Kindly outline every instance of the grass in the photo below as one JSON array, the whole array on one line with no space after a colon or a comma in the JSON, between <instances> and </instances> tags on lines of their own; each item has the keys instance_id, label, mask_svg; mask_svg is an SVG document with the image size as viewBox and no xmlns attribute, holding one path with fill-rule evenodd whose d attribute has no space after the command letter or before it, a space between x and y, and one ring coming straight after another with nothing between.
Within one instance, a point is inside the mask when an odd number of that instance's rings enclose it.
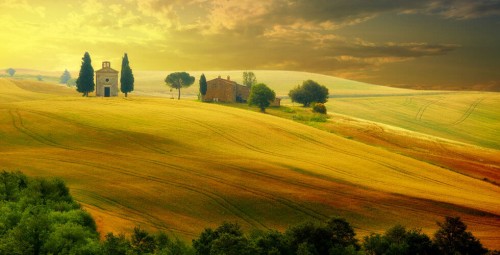
<instances>
[{"instance_id":1,"label":"grass","mask_svg":"<svg viewBox=\"0 0 500 255\"><path fill-rule=\"evenodd\" d=\"M500 149L500 137L497 132L500 128L500 121L498 111L500 107L500 94L484 92L459 92L450 94L430 95L399 96L375 98L341 98L330 100L326 105L330 113L337 113L402 128L409 130L470 144L495 149Z\"/></svg>"},{"instance_id":2,"label":"grass","mask_svg":"<svg viewBox=\"0 0 500 255\"><path fill-rule=\"evenodd\" d=\"M500 168L500 161L498 150L465 143L413 131L394 126L336 113L332 113L328 115L314 114L311 109L295 105L285 101L286 105L279 108L268 108L267 113L271 115L291 120L342 136L348 139L359 141L372 146L383 148L392 152L408 156L426 162L496 185L500 185L500 176L498 172ZM257 108L239 104L226 104L224 105L258 112ZM495 124L494 114L492 119L486 124ZM476 126L482 126L482 122L475 122ZM464 94L454 94L459 96ZM497 138L492 135L492 139Z\"/></svg>"},{"instance_id":3,"label":"grass","mask_svg":"<svg viewBox=\"0 0 500 255\"><path fill-rule=\"evenodd\" d=\"M130 230L135 224L165 230L187 239L199 234L204 227L215 226L224 221L238 221L246 228L283 228L306 219L324 220L333 215L345 216L363 235L373 231L381 231L397 223L422 228L429 233L436 229L435 222L445 215L460 215L488 247L497 248L500 225L500 187L417 160L337 136L300 123L266 114L228 107L185 100L132 96L128 98L83 98L70 89L45 83L24 83L0 78L0 165L3 169L20 170L32 176L58 176L66 180L74 196L96 218L101 232ZM314 116L295 108L269 108L267 112L285 115L302 115L307 123L329 123L310 121Z\"/></svg>"}]
</instances>

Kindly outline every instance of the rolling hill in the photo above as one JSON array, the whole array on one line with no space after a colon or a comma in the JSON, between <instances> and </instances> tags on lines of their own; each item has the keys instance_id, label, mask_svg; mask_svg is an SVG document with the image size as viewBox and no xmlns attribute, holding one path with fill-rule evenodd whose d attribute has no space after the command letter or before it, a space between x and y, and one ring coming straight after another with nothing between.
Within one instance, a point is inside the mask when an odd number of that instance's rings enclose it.
<instances>
[{"instance_id":1,"label":"rolling hill","mask_svg":"<svg viewBox=\"0 0 500 255\"><path fill-rule=\"evenodd\" d=\"M443 91L419 91L408 89L393 88L349 80L331 76L313 73L290 71L277 71L253 70L257 78L257 82L265 83L273 89L278 97L286 97L291 89L300 84L305 80L312 79L329 88L332 96L337 97L367 96L374 95L406 95L443 93ZM141 82L141 87L136 89L136 92L141 95L156 96L170 96L168 89L163 81L167 75L174 71L138 71L134 72L135 78ZM196 78L195 85L183 90L184 97L196 97L198 94L198 80L202 73L206 76L207 80L213 79L219 76L226 78L229 76L231 80L242 83L242 70L233 70L229 71L189 71L190 74Z\"/></svg>"},{"instance_id":2,"label":"rolling hill","mask_svg":"<svg viewBox=\"0 0 500 255\"><path fill-rule=\"evenodd\" d=\"M487 92L456 92L447 94L376 97L337 98L327 103L328 109L332 112L340 113L350 116L422 133L487 148L500 149L500 137L498 133L500 126L499 116L500 98L499 93Z\"/></svg>"},{"instance_id":3,"label":"rolling hill","mask_svg":"<svg viewBox=\"0 0 500 255\"><path fill-rule=\"evenodd\" d=\"M488 248L498 248L500 228L500 187L427 163L325 132L299 123L268 115L212 104L145 96L125 98L82 98L71 89L45 83L0 79L0 167L6 170L21 170L30 176L58 176L67 181L73 195L97 220L100 231L104 233L110 231L125 232L137 224L147 227L166 230L185 238L191 238L205 227L218 225L223 221L238 221L245 229L283 228L306 219L323 220L335 214L347 218L361 234L384 230L397 223L413 227L422 227L425 232L432 233L436 228L435 222L446 215L459 215Z\"/></svg>"}]
</instances>

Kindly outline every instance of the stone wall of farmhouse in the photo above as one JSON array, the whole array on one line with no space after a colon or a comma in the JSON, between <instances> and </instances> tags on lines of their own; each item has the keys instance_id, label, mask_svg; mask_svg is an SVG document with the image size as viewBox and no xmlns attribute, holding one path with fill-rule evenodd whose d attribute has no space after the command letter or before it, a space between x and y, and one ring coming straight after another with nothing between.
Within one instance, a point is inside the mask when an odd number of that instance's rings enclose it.
<instances>
[{"instance_id":1,"label":"stone wall of farmhouse","mask_svg":"<svg viewBox=\"0 0 500 255\"><path fill-rule=\"evenodd\" d=\"M236 93L234 83L228 81L220 78L212 80L207 81L207 91L204 97L204 101L209 101L230 102L236 102Z\"/></svg>"}]
</instances>

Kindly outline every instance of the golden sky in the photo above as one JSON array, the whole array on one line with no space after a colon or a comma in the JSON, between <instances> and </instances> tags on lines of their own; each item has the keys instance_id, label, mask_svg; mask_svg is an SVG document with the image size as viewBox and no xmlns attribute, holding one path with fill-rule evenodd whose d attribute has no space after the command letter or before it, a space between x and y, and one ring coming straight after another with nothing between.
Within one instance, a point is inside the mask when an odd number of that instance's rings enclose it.
<instances>
[{"instance_id":1,"label":"golden sky","mask_svg":"<svg viewBox=\"0 0 500 255\"><path fill-rule=\"evenodd\" d=\"M131 66L134 70L291 70L315 72L379 84L450 85L500 84L500 0L376 0L119 0L114 1L90 0L69 1L63 0L0 0L0 68L25 68L43 70L78 70L85 50L90 53L94 68L98 69L102 60L109 60L117 70L124 52L128 53Z\"/></svg>"}]
</instances>

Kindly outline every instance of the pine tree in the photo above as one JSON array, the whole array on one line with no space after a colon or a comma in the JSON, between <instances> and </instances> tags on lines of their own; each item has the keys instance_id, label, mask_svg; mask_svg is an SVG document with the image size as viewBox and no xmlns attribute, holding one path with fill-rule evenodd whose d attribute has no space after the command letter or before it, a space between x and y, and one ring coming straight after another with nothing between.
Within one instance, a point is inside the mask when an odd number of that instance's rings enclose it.
<instances>
[{"instance_id":1,"label":"pine tree","mask_svg":"<svg viewBox=\"0 0 500 255\"><path fill-rule=\"evenodd\" d=\"M200 88L200 92L202 96L202 98L206 95L207 89L207 83L206 78L204 74L202 74L199 81Z\"/></svg>"},{"instance_id":2,"label":"pine tree","mask_svg":"<svg viewBox=\"0 0 500 255\"><path fill-rule=\"evenodd\" d=\"M134 90L134 77L131 69L129 65L129 62L127 53L125 53L123 58L122 61L122 65L120 81L121 86L120 88L122 93L125 93L125 97L127 97L128 93Z\"/></svg>"},{"instance_id":3,"label":"pine tree","mask_svg":"<svg viewBox=\"0 0 500 255\"><path fill-rule=\"evenodd\" d=\"M85 52L84 56L82 59L82 63L78 78L76 82L77 86L77 91L83 93L83 96L88 97L88 93L94 91L95 87L94 76L94 70L91 64L91 60L90 56L88 52Z\"/></svg>"},{"instance_id":4,"label":"pine tree","mask_svg":"<svg viewBox=\"0 0 500 255\"><path fill-rule=\"evenodd\" d=\"M195 77L189 75L189 73L185 72L177 72L169 74L165 79L165 82L167 86L171 87L173 89L177 89L178 91L178 101L180 98L181 91L180 93L180 91L182 87L187 87L191 86L194 82L195 81Z\"/></svg>"}]
</instances>

